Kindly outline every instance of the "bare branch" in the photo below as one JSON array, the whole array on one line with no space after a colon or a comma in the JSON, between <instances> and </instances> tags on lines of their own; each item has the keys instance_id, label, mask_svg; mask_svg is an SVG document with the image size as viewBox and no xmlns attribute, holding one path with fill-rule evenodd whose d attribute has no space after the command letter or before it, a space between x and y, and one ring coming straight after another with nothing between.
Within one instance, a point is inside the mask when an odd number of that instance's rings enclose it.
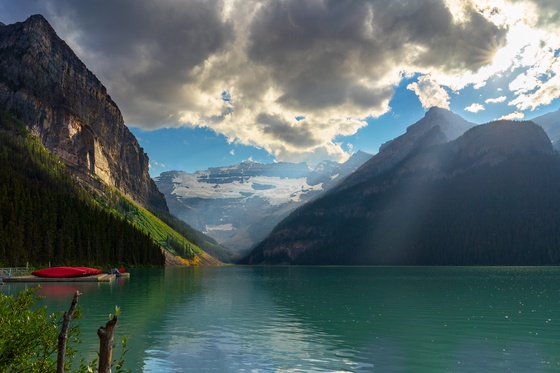
<instances>
[{"instance_id":1,"label":"bare branch","mask_svg":"<svg viewBox=\"0 0 560 373\"><path fill-rule=\"evenodd\" d=\"M58 337L58 345L57 368L57 373L64 373L64 361L66 350L66 345L68 336L68 332L69 324L73 316L76 307L78 302L78 298L80 294L77 290L72 302L68 311L64 313L63 317L63 321L61 331Z\"/></svg>"}]
</instances>

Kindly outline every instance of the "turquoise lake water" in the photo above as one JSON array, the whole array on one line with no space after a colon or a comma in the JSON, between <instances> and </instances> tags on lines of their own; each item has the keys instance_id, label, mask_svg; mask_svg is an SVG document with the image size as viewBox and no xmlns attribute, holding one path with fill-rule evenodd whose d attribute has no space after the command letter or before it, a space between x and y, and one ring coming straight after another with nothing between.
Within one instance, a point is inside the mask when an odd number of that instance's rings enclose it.
<instances>
[{"instance_id":1,"label":"turquoise lake water","mask_svg":"<svg viewBox=\"0 0 560 373\"><path fill-rule=\"evenodd\" d=\"M551 267L231 267L146 269L131 270L131 279L120 279L110 284L45 284L39 292L47 297L42 302L52 311L68 309L74 292L78 289L82 294L79 301L85 317L80 321L83 343L79 349L91 360L98 348L97 328L105 323L117 304L121 307L116 340L126 334L129 338L129 350L125 357L126 367L135 372L524 372L560 371L560 268ZM5 293L17 293L25 284L5 284L0 290Z\"/></svg>"}]
</instances>

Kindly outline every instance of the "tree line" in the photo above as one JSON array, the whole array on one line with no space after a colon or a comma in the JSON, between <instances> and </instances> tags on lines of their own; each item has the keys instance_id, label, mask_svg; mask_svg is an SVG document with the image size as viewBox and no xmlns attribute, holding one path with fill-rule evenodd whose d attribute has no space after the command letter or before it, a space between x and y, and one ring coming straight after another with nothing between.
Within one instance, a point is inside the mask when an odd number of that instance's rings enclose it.
<instances>
[{"instance_id":1,"label":"tree line","mask_svg":"<svg viewBox=\"0 0 560 373\"><path fill-rule=\"evenodd\" d=\"M0 266L24 266L27 262L37 265L68 265L72 264L89 265L163 265L165 258L159 246L147 235L129 223L126 219L104 209L93 201L85 191L78 187L60 159L46 150L39 141L25 130L25 125L4 111L0 116Z\"/></svg>"}]
</instances>

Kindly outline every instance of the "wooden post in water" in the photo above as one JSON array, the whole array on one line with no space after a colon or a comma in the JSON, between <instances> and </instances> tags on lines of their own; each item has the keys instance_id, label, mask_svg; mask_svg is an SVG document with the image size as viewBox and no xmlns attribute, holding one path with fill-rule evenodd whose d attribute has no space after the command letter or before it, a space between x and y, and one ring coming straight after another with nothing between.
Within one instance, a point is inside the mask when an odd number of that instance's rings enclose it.
<instances>
[{"instance_id":1,"label":"wooden post in water","mask_svg":"<svg viewBox=\"0 0 560 373\"><path fill-rule=\"evenodd\" d=\"M100 339L99 363L98 368L98 373L111 373L112 350L113 348L114 333L116 328L117 320L116 314L110 321L108 321L105 327L101 326L98 330L97 333Z\"/></svg>"},{"instance_id":2,"label":"wooden post in water","mask_svg":"<svg viewBox=\"0 0 560 373\"><path fill-rule=\"evenodd\" d=\"M69 324L73 316L78 300L80 294L77 290L76 292L70 307L68 311L63 314L63 321L60 333L58 337L58 344L57 367L57 373L64 373L64 361L66 349L66 343L68 338L67 334L68 332Z\"/></svg>"}]
</instances>

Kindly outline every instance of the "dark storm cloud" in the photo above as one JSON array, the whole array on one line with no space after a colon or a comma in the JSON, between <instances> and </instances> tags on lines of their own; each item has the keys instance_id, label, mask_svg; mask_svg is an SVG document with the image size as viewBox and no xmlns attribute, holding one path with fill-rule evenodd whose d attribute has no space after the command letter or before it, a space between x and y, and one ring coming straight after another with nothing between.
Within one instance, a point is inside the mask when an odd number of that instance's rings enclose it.
<instances>
[{"instance_id":1,"label":"dark storm cloud","mask_svg":"<svg viewBox=\"0 0 560 373\"><path fill-rule=\"evenodd\" d=\"M274 155L303 157L305 153L324 154L340 161L346 154L334 140L339 136L349 136L365 125L365 117L383 114L403 73L459 73L478 70L503 39L505 32L483 17L474 7L468 8L461 20L457 20L442 0L149 0L94 1L90 0L2 0L0 9L11 13L43 13L59 33L103 82L123 112L127 124L151 128L186 124L206 126L234 141L263 147ZM223 100L222 93L226 91L230 100ZM306 120L295 123L298 116L304 116Z\"/></svg>"},{"instance_id":2,"label":"dark storm cloud","mask_svg":"<svg viewBox=\"0 0 560 373\"><path fill-rule=\"evenodd\" d=\"M302 121L300 125L291 125L278 116L261 113L256 118L258 124L262 126L264 134L269 135L280 141L290 144L296 148L303 148L303 149L318 145L321 143L322 139L315 139L312 132Z\"/></svg>"},{"instance_id":3,"label":"dark storm cloud","mask_svg":"<svg viewBox=\"0 0 560 373\"><path fill-rule=\"evenodd\" d=\"M361 87L356 81L363 77L382 79L390 67L400 64L408 64L454 72L468 70L475 71L488 61L483 56L494 52L489 49L504 41L505 30L500 30L471 7L465 22L455 23L452 15L442 0L378 1L348 0L344 1L312 1L288 0L267 2L257 15L251 27L249 57L254 62L268 67L285 93L279 101L296 108L331 107L349 100L360 106L367 103L374 107L392 94L388 91L377 95L370 101L357 101L349 92Z\"/></svg>"},{"instance_id":4,"label":"dark storm cloud","mask_svg":"<svg viewBox=\"0 0 560 373\"><path fill-rule=\"evenodd\" d=\"M465 21L458 25L454 23L448 9L435 4L432 9L419 8L417 13L411 20L417 18L424 20L417 26L418 21L411 24L415 26L409 40L412 44L416 44L425 47L427 52L419 55L415 63L421 66L431 66L455 73L466 70L475 71L484 65L490 63L489 59L496 51L497 47L505 44L506 29L500 29L485 18L475 8L468 8ZM431 10L436 10L432 14Z\"/></svg>"}]
</instances>

